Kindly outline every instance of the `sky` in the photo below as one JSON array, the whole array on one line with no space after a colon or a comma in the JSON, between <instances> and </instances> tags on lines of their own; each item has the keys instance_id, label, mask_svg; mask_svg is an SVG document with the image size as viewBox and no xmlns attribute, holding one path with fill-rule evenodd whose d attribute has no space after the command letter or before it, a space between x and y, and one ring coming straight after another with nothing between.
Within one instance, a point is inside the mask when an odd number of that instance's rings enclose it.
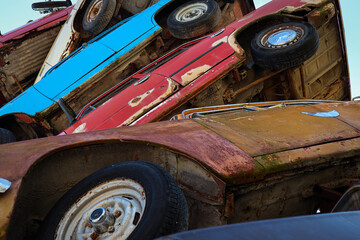
<instances>
[{"instance_id":1,"label":"sky","mask_svg":"<svg viewBox=\"0 0 360 240\"><path fill-rule=\"evenodd\" d=\"M360 27L358 27L358 22L353 18L359 14L360 5L360 1L356 0L340 0L341 7L344 25L348 60L349 64L351 87L352 97L360 96L360 46L358 43L358 39L360 39ZM40 0L0 0L0 30L2 34L12 30L25 24L30 20L34 20L44 16L44 15L32 10L30 5L34 2L42 1ZM262 4L270 0L255 0L255 4ZM71 1L75 4L75 0Z\"/></svg>"}]
</instances>

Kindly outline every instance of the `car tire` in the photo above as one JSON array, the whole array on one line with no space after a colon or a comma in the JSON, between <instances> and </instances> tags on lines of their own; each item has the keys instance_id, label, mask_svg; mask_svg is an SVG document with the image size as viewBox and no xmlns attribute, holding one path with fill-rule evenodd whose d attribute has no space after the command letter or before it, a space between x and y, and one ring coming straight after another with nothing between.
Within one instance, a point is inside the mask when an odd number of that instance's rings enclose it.
<instances>
[{"instance_id":1,"label":"car tire","mask_svg":"<svg viewBox=\"0 0 360 240\"><path fill-rule=\"evenodd\" d=\"M36 2L31 5L33 10L38 11L42 11L54 8L63 8L71 6L71 3L68 1L51 1L49 2Z\"/></svg>"},{"instance_id":2,"label":"car tire","mask_svg":"<svg viewBox=\"0 0 360 240\"><path fill-rule=\"evenodd\" d=\"M0 128L0 144L4 144L14 142L16 141L16 138L14 134L9 130L2 128Z\"/></svg>"},{"instance_id":3,"label":"car tire","mask_svg":"<svg viewBox=\"0 0 360 240\"><path fill-rule=\"evenodd\" d=\"M92 0L88 6L84 14L82 22L82 26L85 31L91 34L96 35L102 32L110 22L114 14L116 6L116 0Z\"/></svg>"},{"instance_id":4,"label":"car tire","mask_svg":"<svg viewBox=\"0 0 360 240\"><path fill-rule=\"evenodd\" d=\"M251 52L253 60L260 67L267 69L275 70L294 67L301 64L315 54L319 45L319 38L315 27L309 23L305 22L291 22L287 23L284 23L272 26L261 31L251 40Z\"/></svg>"},{"instance_id":5,"label":"car tire","mask_svg":"<svg viewBox=\"0 0 360 240\"><path fill-rule=\"evenodd\" d=\"M107 213L103 225L106 219L112 219L113 232L112 239L152 239L164 235L181 231L187 230L188 226L188 210L185 197L173 178L163 169L157 165L149 162L137 161L130 161L117 164L104 168L96 172L82 180L71 189L58 201L45 219L39 231L39 239L52 239L56 236L60 239L72 239L70 233L82 233L88 231L97 231L98 236L101 240L101 230L104 226L99 226L89 221L89 216L93 217L95 213ZM93 226L81 227L91 223ZM107 224L104 229L110 229Z\"/></svg>"},{"instance_id":6,"label":"car tire","mask_svg":"<svg viewBox=\"0 0 360 240\"><path fill-rule=\"evenodd\" d=\"M221 11L219 6L216 1L212 0L194 0L183 4L170 13L167 19L167 27L171 35L179 39L187 39L197 37L203 35L213 29L219 22L221 18Z\"/></svg>"}]
</instances>

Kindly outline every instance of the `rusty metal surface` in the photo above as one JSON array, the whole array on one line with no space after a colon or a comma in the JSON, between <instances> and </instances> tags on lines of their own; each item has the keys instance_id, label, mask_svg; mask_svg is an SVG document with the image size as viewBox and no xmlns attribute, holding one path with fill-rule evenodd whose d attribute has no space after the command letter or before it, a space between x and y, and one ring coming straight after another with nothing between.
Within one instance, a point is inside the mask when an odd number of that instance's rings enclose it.
<instances>
[{"instance_id":1,"label":"rusty metal surface","mask_svg":"<svg viewBox=\"0 0 360 240\"><path fill-rule=\"evenodd\" d=\"M7 168L0 168L0 177L13 181L23 176L31 165L46 155L64 148L72 148L78 146L111 141L147 142L153 144L162 146L190 157L218 175L227 179L241 176L247 178L260 169L250 156L258 156L298 148L302 148L344 139L360 137L360 104L355 102L347 102L342 104L337 103L308 106L296 106L283 109L279 108L256 112L211 116L199 119L178 121L169 121L138 126L118 128L79 134L38 139L3 145L0 146L0 163ZM305 115L301 111L312 112L328 111L335 110L339 112L340 116L336 118L323 118Z\"/></svg>"},{"instance_id":2,"label":"rusty metal surface","mask_svg":"<svg viewBox=\"0 0 360 240\"><path fill-rule=\"evenodd\" d=\"M359 121L360 115L360 103L349 102L345 104L328 104L312 106L299 106L286 109L274 109L266 111L244 113L242 116L238 114L229 114L225 116L220 115L202 119L196 119L194 120L214 131L225 138L228 139L251 156L257 156L282 151L289 149L305 147L318 144L334 141L341 139L359 137L360 135ZM338 118L321 118L302 114L301 112L327 112L333 110L339 111L340 115Z\"/></svg>"},{"instance_id":3,"label":"rusty metal surface","mask_svg":"<svg viewBox=\"0 0 360 240\"><path fill-rule=\"evenodd\" d=\"M359 114L360 103L352 102L306 106L298 106L260 111L251 114L237 113L226 114L227 117L215 116L194 120L171 121L128 127L38 139L8 144L0 146L0 164L7 167L0 168L0 177L10 180L14 185L2 196L1 200L6 199L6 210L0 219L1 227L5 228L9 220L8 216L16 198L22 179L32 166L48 156L61 154L63 150L95 145L110 143L137 143L161 147L182 155L188 158L198 166L216 175L229 186L260 181L270 175L280 177L284 172L291 170L295 172L304 168L311 168L324 164L332 166L337 161L358 157L360 153L360 131ZM336 118L322 118L299 114L299 111L314 112L328 111L334 109L339 112L340 116ZM190 174L197 174L179 166L183 185L186 186L196 184L186 177ZM225 214L232 217L233 211L233 199L230 193L225 199ZM215 198L219 196L219 192L212 188L217 185L207 183L208 192L213 192Z\"/></svg>"},{"instance_id":4,"label":"rusty metal surface","mask_svg":"<svg viewBox=\"0 0 360 240\"><path fill-rule=\"evenodd\" d=\"M316 166L335 166L340 163L344 159L351 159L360 155L360 139L358 138L343 141L339 141L291 150L272 154L255 157L255 160L264 167L263 171L259 171L259 175L264 177L271 174L276 173L281 175L281 172L285 172L290 170L294 170L299 172L304 171L301 169L311 169Z\"/></svg>"},{"instance_id":5,"label":"rusty metal surface","mask_svg":"<svg viewBox=\"0 0 360 240\"><path fill-rule=\"evenodd\" d=\"M4 35L0 35L0 73L1 75L0 90L7 102L22 92L32 84L35 78L35 75L39 70L48 52L62 25L65 21L73 6L65 9L48 15L44 17L26 24Z\"/></svg>"},{"instance_id":6,"label":"rusty metal surface","mask_svg":"<svg viewBox=\"0 0 360 240\"><path fill-rule=\"evenodd\" d=\"M13 181L10 190L5 193L0 195L0 202L1 200L0 209L0 213L1 211L0 218L0 239L5 239L6 234L6 230L8 226L12 210L15 203L15 199L16 199L19 188L20 188L21 180Z\"/></svg>"},{"instance_id":7,"label":"rusty metal surface","mask_svg":"<svg viewBox=\"0 0 360 240\"><path fill-rule=\"evenodd\" d=\"M126 141L147 142L167 147L199 161L209 169L227 177L240 173L246 175L251 176L255 168L252 158L225 139L210 131L191 121L167 122L149 124L138 127L127 127L91 132L83 134L76 134L65 136L61 136L38 139L10 144L0 146L0 164L8 167L0 169L0 176L11 181L23 176L32 164L48 154L52 152L61 150L63 148L70 148L78 146L111 141Z\"/></svg>"}]
</instances>

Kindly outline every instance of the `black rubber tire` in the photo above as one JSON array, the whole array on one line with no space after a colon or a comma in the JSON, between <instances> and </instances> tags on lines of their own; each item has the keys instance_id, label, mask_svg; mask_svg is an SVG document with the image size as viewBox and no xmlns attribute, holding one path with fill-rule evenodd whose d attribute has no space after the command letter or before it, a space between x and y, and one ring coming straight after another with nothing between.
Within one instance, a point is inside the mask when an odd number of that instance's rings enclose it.
<instances>
[{"instance_id":1,"label":"black rubber tire","mask_svg":"<svg viewBox=\"0 0 360 240\"><path fill-rule=\"evenodd\" d=\"M251 44L251 52L253 60L257 65L263 68L267 69L276 70L284 68L289 68L297 66L301 64L315 54L318 48L319 44L319 38L315 27L309 23L305 22L290 22L276 25L265 29L260 32L252 39ZM288 45L277 48L273 48L267 47L261 44L261 39L269 33L279 28L286 27L288 26L294 26L300 28L304 31L303 35L297 41L292 43Z\"/></svg>"},{"instance_id":2,"label":"black rubber tire","mask_svg":"<svg viewBox=\"0 0 360 240\"><path fill-rule=\"evenodd\" d=\"M64 8L67 7L71 6L71 3L67 1L52 1L48 2L36 2L31 5L33 10L38 11L42 11L44 9L48 9L64 7Z\"/></svg>"},{"instance_id":3,"label":"black rubber tire","mask_svg":"<svg viewBox=\"0 0 360 240\"><path fill-rule=\"evenodd\" d=\"M91 6L98 0L92 0L88 6L84 14L82 22L82 26L85 31L91 34L96 35L102 32L110 22L113 16L114 16L116 5L116 0L102 0L103 2L100 11L97 16L93 21L89 22L87 20L87 16L91 8Z\"/></svg>"},{"instance_id":4,"label":"black rubber tire","mask_svg":"<svg viewBox=\"0 0 360 240\"><path fill-rule=\"evenodd\" d=\"M0 128L0 144L5 144L7 143L16 142L16 138L14 134L9 130L2 128Z\"/></svg>"},{"instance_id":5,"label":"black rubber tire","mask_svg":"<svg viewBox=\"0 0 360 240\"><path fill-rule=\"evenodd\" d=\"M130 161L113 165L102 169L92 174L81 181L66 193L56 204L46 217L39 231L39 239L54 239L54 235L58 224L69 208L81 197L99 184L115 179L131 179L137 182L145 189L146 201L145 209L142 217L138 225L131 234L128 239L151 239L168 234L188 230L188 210L186 200L181 190L169 173L159 166L150 162L136 161Z\"/></svg>"},{"instance_id":6,"label":"black rubber tire","mask_svg":"<svg viewBox=\"0 0 360 240\"><path fill-rule=\"evenodd\" d=\"M213 29L219 22L221 18L221 11L219 6L216 1L212 0L193 0L183 4L175 9L175 10L171 12L167 19L167 27L172 36L179 39L187 39L197 37L203 35ZM183 9L191 4L195 3L203 3L207 5L207 9L203 15L191 21L185 22L178 21L175 16Z\"/></svg>"}]
</instances>

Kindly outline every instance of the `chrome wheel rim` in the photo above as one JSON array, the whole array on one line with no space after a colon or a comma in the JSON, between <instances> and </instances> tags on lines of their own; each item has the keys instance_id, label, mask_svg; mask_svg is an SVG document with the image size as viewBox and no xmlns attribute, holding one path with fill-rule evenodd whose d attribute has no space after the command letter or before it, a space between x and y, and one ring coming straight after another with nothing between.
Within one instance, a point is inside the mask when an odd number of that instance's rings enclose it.
<instances>
[{"instance_id":1,"label":"chrome wheel rim","mask_svg":"<svg viewBox=\"0 0 360 240\"><path fill-rule=\"evenodd\" d=\"M75 202L65 214L59 223L55 235L57 239L126 239L132 233L139 223L145 210L146 202L146 197L144 188L138 183L130 179L115 179L97 186L89 191Z\"/></svg>"},{"instance_id":2,"label":"chrome wheel rim","mask_svg":"<svg viewBox=\"0 0 360 240\"><path fill-rule=\"evenodd\" d=\"M194 20L202 16L206 12L208 8L207 4L203 3L193 3L181 9L176 13L175 18L177 21L182 22L189 22Z\"/></svg>"},{"instance_id":3,"label":"chrome wheel rim","mask_svg":"<svg viewBox=\"0 0 360 240\"><path fill-rule=\"evenodd\" d=\"M277 28L265 34L261 40L261 45L268 48L280 48L288 46L295 43L302 38L304 34L304 30L302 28L295 26L287 26L283 27Z\"/></svg>"},{"instance_id":4,"label":"chrome wheel rim","mask_svg":"<svg viewBox=\"0 0 360 240\"><path fill-rule=\"evenodd\" d=\"M88 23L90 23L96 19L99 14L103 4L103 0L99 0L95 1L93 5L90 8L87 15L86 19Z\"/></svg>"}]
</instances>

